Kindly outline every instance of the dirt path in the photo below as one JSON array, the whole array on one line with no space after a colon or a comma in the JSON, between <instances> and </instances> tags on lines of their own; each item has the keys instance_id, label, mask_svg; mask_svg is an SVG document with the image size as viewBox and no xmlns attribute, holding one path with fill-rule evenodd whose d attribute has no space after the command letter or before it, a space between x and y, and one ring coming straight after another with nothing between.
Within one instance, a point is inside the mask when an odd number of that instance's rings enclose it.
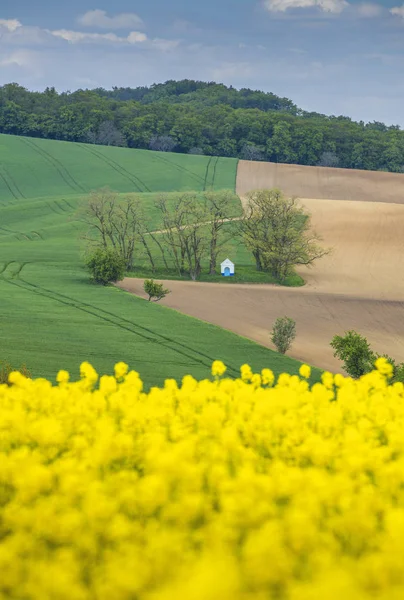
<instances>
[{"instance_id":1,"label":"dirt path","mask_svg":"<svg viewBox=\"0 0 404 600\"><path fill-rule=\"evenodd\" d=\"M402 265L404 254L404 175L268 164L242 161L239 166L237 188L238 194L260 187L281 187L288 194L298 195L312 215L313 227L322 236L324 245L334 248L333 253L320 261L311 269L303 268L298 270L308 284L302 288L283 288L267 285L212 284L170 281L164 283L173 291L162 303L180 311L231 330L270 347L269 331L274 320L279 316L288 315L296 320L298 334L290 355L320 367L336 371L340 370L340 363L334 359L329 343L333 336L352 328L367 337L376 351L393 355L397 360L404 361L404 277ZM142 281L134 279L125 279L120 287L143 297Z\"/></svg>"}]
</instances>

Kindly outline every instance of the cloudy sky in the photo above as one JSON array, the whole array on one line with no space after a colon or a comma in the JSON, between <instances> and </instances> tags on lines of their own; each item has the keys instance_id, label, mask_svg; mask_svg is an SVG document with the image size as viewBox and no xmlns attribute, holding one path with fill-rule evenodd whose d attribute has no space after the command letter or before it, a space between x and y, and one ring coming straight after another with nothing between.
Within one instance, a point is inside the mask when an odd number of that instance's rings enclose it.
<instances>
[{"instance_id":1,"label":"cloudy sky","mask_svg":"<svg viewBox=\"0 0 404 600\"><path fill-rule=\"evenodd\" d=\"M0 84L15 82L35 90L54 85L60 91L87 87L138 86L173 79L188 78L222 82L238 87L257 88L290 98L302 108L330 114L347 115L357 120L378 121L404 126L404 0L384 0L364 2L356 0L202 0L91 0L69 0L65 2L21 0L0 1Z\"/></svg>"}]
</instances>

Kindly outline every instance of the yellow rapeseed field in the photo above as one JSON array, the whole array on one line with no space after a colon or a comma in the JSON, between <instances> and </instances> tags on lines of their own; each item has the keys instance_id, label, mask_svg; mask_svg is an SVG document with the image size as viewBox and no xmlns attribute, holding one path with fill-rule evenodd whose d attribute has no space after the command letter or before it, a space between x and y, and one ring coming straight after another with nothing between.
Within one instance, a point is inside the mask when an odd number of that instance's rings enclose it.
<instances>
[{"instance_id":1,"label":"yellow rapeseed field","mask_svg":"<svg viewBox=\"0 0 404 600\"><path fill-rule=\"evenodd\" d=\"M30 380L15 372L10 375L11 386L0 385L0 600L372 600L402 600L404 596L404 385L389 383L391 368L383 358L377 361L376 370L357 381L325 372L322 382L309 388L310 367L303 365L299 376L281 375L276 382L269 368L256 375L244 364L239 380L227 379L222 362L213 363L212 380L197 381L188 375L179 387L173 379L145 394L139 376L122 363L116 364L115 375L99 377L89 363L82 364L82 380L70 384L68 373L60 371L56 387L44 379Z\"/></svg>"}]
</instances>

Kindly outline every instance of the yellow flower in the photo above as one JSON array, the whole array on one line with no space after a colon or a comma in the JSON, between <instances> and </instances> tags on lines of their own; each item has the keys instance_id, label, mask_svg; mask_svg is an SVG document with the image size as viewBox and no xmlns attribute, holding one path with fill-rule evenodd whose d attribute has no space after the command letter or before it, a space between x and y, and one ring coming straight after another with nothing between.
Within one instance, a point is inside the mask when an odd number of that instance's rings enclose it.
<instances>
[{"instance_id":1,"label":"yellow flower","mask_svg":"<svg viewBox=\"0 0 404 600\"><path fill-rule=\"evenodd\" d=\"M45 379L28 380L19 373L11 373L10 386L0 385L0 515L2 536L0 546L0 598L56 598L63 600L150 598L161 600L188 598L195 600L274 600L280 596L293 600L373 600L401 600L404 596L404 495L403 484L404 456L404 384L390 384L387 376L391 371L384 360L378 361L376 370L357 380L325 372L320 383L309 385L307 365L303 365L299 376L282 373L277 381L269 368L255 375L247 364L242 366L240 379L200 380L187 374L180 385L172 378L144 393L140 375L119 362L113 376L103 375L97 388L94 384L99 376L88 362L81 366L81 381L69 382L67 371L59 371L56 386ZM224 373L224 364L217 360L211 367L215 378Z\"/></svg>"},{"instance_id":2,"label":"yellow flower","mask_svg":"<svg viewBox=\"0 0 404 600\"><path fill-rule=\"evenodd\" d=\"M391 378L393 375L393 367L388 361L385 357L380 357L376 360L375 365L377 371L388 378Z\"/></svg>"},{"instance_id":3,"label":"yellow flower","mask_svg":"<svg viewBox=\"0 0 404 600\"><path fill-rule=\"evenodd\" d=\"M333 387L334 383L334 377L332 373L326 371L322 374L321 379L323 384L327 389L331 389Z\"/></svg>"},{"instance_id":4,"label":"yellow flower","mask_svg":"<svg viewBox=\"0 0 404 600\"><path fill-rule=\"evenodd\" d=\"M65 370L60 370L57 375L56 380L59 384L65 384L69 382L70 376L69 372Z\"/></svg>"},{"instance_id":5,"label":"yellow flower","mask_svg":"<svg viewBox=\"0 0 404 600\"><path fill-rule=\"evenodd\" d=\"M80 366L80 374L82 378L87 380L91 383L95 383L98 379L98 375L94 368L91 364L87 362L83 362Z\"/></svg>"},{"instance_id":6,"label":"yellow flower","mask_svg":"<svg viewBox=\"0 0 404 600\"><path fill-rule=\"evenodd\" d=\"M273 371L267 368L263 368L261 373L263 385L272 386L274 382L275 378Z\"/></svg>"},{"instance_id":7,"label":"yellow flower","mask_svg":"<svg viewBox=\"0 0 404 600\"><path fill-rule=\"evenodd\" d=\"M299 372L300 376L306 379L309 379L311 375L311 368L310 366L306 364L302 364L299 370Z\"/></svg>"},{"instance_id":8,"label":"yellow flower","mask_svg":"<svg viewBox=\"0 0 404 600\"><path fill-rule=\"evenodd\" d=\"M223 376L227 369L227 368L223 362L219 360L217 360L213 362L212 367L212 375L215 377L219 377Z\"/></svg>"},{"instance_id":9,"label":"yellow flower","mask_svg":"<svg viewBox=\"0 0 404 600\"><path fill-rule=\"evenodd\" d=\"M247 382L251 381L253 374L251 368L248 364L244 364L240 367L241 379L246 382Z\"/></svg>"},{"instance_id":10,"label":"yellow flower","mask_svg":"<svg viewBox=\"0 0 404 600\"><path fill-rule=\"evenodd\" d=\"M116 379L120 379L124 377L128 372L128 368L129 368L127 364L123 362L120 362L115 365L114 370Z\"/></svg>"}]
</instances>

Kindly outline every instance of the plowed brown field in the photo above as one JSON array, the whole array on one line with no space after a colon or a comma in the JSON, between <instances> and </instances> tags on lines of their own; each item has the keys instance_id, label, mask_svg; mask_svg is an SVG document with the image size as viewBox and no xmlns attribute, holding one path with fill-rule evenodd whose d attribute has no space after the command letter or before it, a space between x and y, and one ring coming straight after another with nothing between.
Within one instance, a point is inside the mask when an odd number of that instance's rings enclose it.
<instances>
[{"instance_id":1,"label":"plowed brown field","mask_svg":"<svg viewBox=\"0 0 404 600\"><path fill-rule=\"evenodd\" d=\"M288 194L298 196L311 213L314 229L322 236L324 245L334 248L332 254L322 259L311 269L303 268L298 270L308 284L302 288L284 288L266 285L213 284L171 281L165 283L173 292L162 302L168 306L236 332L270 347L269 331L274 320L279 316L287 315L295 319L297 324L297 337L289 355L320 367L336 371L342 368L333 356L329 343L332 337L349 329L354 329L367 337L376 351L388 354L404 362L404 274L402 266L404 254L404 175L250 162L239 163L237 191L241 196L251 189L279 187ZM143 296L141 280L125 279L120 287Z\"/></svg>"}]
</instances>

